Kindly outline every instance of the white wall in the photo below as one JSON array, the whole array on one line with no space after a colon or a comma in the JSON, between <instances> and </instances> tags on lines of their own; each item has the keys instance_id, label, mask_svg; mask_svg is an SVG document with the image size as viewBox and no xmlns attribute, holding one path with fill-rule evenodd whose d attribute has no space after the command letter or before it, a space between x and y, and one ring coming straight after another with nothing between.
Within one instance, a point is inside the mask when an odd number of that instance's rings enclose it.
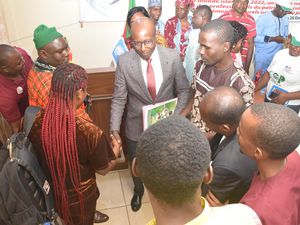
<instances>
[{"instance_id":1,"label":"white wall","mask_svg":"<svg viewBox=\"0 0 300 225\"><path fill-rule=\"evenodd\" d=\"M4 17L7 25L8 33L8 39L10 44L24 47L31 55L34 60L37 55L32 39L33 31L38 25L43 23L49 26L56 26L61 33L67 37L72 50L74 62L81 65L86 68L108 67L111 66L112 60L111 53L116 43L119 39L123 32L126 18L124 18L124 22L103 22L83 23L83 27L79 22L79 0L0 0L4 13ZM174 0L165 0L163 5L164 9L162 19L166 20L175 13ZM147 7L147 0L136 0L136 5L142 5Z\"/></svg>"},{"instance_id":2,"label":"white wall","mask_svg":"<svg viewBox=\"0 0 300 225\"><path fill-rule=\"evenodd\" d=\"M108 67L112 65L112 58L111 54L112 50L122 34L125 23L125 17L123 22L105 22L83 23L82 28L79 22L79 0L0 0L1 7L4 14L3 16L6 22L8 33L8 40L10 44L25 47L34 60L37 55L32 39L33 31L38 25L43 23L49 26L56 26L59 31L68 38L73 54L73 61L81 65L86 68L91 68ZM175 0L163 0L163 9L162 20L165 21L175 14ZM136 0L136 5L141 5L147 7L148 0ZM129 0L120 0L124 2Z\"/></svg>"}]
</instances>

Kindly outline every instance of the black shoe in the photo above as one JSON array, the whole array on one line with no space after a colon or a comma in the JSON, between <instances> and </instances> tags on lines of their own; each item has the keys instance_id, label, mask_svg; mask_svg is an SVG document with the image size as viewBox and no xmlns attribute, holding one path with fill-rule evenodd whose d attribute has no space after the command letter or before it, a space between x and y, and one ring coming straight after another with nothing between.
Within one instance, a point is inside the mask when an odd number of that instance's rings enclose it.
<instances>
[{"instance_id":1,"label":"black shoe","mask_svg":"<svg viewBox=\"0 0 300 225\"><path fill-rule=\"evenodd\" d=\"M132 211L136 212L137 211L141 208L142 200L142 195L134 194L131 201L131 205Z\"/></svg>"},{"instance_id":2,"label":"black shoe","mask_svg":"<svg viewBox=\"0 0 300 225\"><path fill-rule=\"evenodd\" d=\"M105 222L109 220L109 216L96 210L94 216L94 223L101 223Z\"/></svg>"}]
</instances>

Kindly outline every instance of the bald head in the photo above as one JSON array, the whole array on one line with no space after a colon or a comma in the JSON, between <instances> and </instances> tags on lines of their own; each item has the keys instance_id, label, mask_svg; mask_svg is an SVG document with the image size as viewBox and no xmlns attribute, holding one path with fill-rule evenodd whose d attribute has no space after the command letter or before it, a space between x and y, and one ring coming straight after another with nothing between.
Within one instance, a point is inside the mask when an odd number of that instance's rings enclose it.
<instances>
[{"instance_id":1,"label":"bald head","mask_svg":"<svg viewBox=\"0 0 300 225\"><path fill-rule=\"evenodd\" d=\"M17 53L16 49L13 47L9 45L3 44L1 44L0 47L0 66L6 66L9 58L10 58L10 56Z\"/></svg>"},{"instance_id":2,"label":"bald head","mask_svg":"<svg viewBox=\"0 0 300 225\"><path fill-rule=\"evenodd\" d=\"M144 17L134 20L131 24L131 26L132 36L140 34L141 32L145 32L153 34L154 37L156 32L155 28L155 24L153 20L149 18L145 17Z\"/></svg>"},{"instance_id":3,"label":"bald head","mask_svg":"<svg viewBox=\"0 0 300 225\"><path fill-rule=\"evenodd\" d=\"M1 46L0 44L0 73L6 77L10 79L15 79L21 76L23 71L24 65L24 61L22 56L17 49L9 45L2 44Z\"/></svg>"},{"instance_id":4,"label":"bald head","mask_svg":"<svg viewBox=\"0 0 300 225\"><path fill-rule=\"evenodd\" d=\"M240 94L234 89L229 87L221 86L205 94L200 104L201 115L203 115L210 123L219 124L217 125L225 124L229 124L238 125L240 118L246 107L244 102Z\"/></svg>"},{"instance_id":5,"label":"bald head","mask_svg":"<svg viewBox=\"0 0 300 225\"><path fill-rule=\"evenodd\" d=\"M134 21L131 25L131 29L132 35L131 37L132 43L131 43L136 52L142 59L146 60L150 59L152 54L155 49L156 45L156 38L155 40L156 32L155 25L153 20L145 17L143 17Z\"/></svg>"}]
</instances>

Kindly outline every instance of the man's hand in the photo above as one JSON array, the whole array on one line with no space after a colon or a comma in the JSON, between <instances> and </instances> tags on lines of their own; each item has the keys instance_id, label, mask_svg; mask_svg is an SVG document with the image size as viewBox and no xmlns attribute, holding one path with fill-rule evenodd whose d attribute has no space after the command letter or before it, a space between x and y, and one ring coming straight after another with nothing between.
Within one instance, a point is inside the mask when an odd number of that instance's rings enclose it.
<instances>
[{"instance_id":1,"label":"man's hand","mask_svg":"<svg viewBox=\"0 0 300 225\"><path fill-rule=\"evenodd\" d=\"M275 97L273 98L272 98L271 102L278 104L279 104L283 105L288 99L287 93L283 92L279 90L278 90L273 91L279 94Z\"/></svg>"},{"instance_id":2,"label":"man's hand","mask_svg":"<svg viewBox=\"0 0 300 225\"><path fill-rule=\"evenodd\" d=\"M121 139L118 131L112 131L110 135L112 143L113 150L116 156L116 157L120 157L120 153L122 150L122 141Z\"/></svg>"},{"instance_id":3,"label":"man's hand","mask_svg":"<svg viewBox=\"0 0 300 225\"><path fill-rule=\"evenodd\" d=\"M271 42L284 43L285 39L284 37L280 36L276 36L274 37L270 37L270 41L268 41L270 42L273 41Z\"/></svg>"},{"instance_id":4,"label":"man's hand","mask_svg":"<svg viewBox=\"0 0 300 225\"><path fill-rule=\"evenodd\" d=\"M229 203L228 199L225 203L220 202L214 195L210 190L209 190L205 197L205 198L212 207L223 206Z\"/></svg>"}]
</instances>

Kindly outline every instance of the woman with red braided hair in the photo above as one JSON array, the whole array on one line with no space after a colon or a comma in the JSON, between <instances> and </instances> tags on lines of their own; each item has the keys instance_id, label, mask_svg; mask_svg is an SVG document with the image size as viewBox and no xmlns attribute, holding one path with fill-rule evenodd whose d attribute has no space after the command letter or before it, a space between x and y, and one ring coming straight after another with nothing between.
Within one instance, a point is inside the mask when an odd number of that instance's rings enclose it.
<instances>
[{"instance_id":1,"label":"woman with red braided hair","mask_svg":"<svg viewBox=\"0 0 300 225\"><path fill-rule=\"evenodd\" d=\"M121 149L114 138L111 145L101 129L100 129L91 121L84 117L75 113L76 109L82 105L87 93L87 72L81 67L74 64L62 64L56 68L53 75L50 96L48 104L45 109L39 112L29 135L29 138L33 145L37 153L43 168L52 184L54 190L56 209L67 225L93 225L97 199L99 194L95 178L95 172L104 175L112 168L115 163L115 159Z\"/></svg>"}]
</instances>

